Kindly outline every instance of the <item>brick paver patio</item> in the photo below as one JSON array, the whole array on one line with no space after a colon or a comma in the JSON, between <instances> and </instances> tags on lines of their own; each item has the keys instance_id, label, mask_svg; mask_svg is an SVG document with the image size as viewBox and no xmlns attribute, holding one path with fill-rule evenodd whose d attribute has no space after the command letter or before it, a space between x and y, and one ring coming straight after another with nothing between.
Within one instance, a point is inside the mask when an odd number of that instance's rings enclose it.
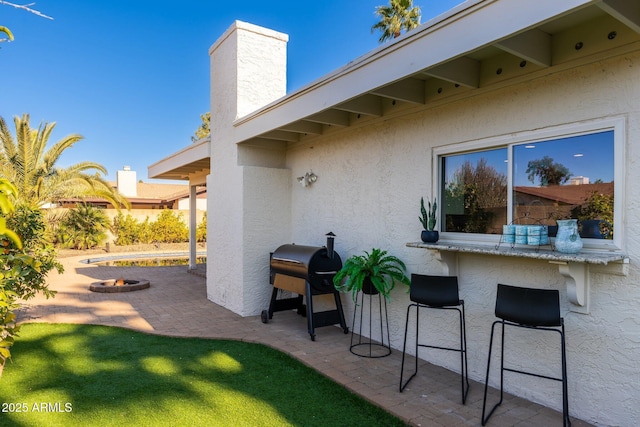
<instances>
[{"instance_id":1,"label":"brick paver patio","mask_svg":"<svg viewBox=\"0 0 640 427\"><path fill-rule=\"evenodd\" d=\"M165 267L114 267L90 265L78 262L88 256L61 259L66 269L62 275L52 274L50 278L51 288L58 291L57 297L47 300L40 297L28 302L27 308L20 313L21 319L28 322L81 323L124 327L150 333L177 336L235 339L266 344L289 354L370 401L415 426L446 426L481 425L483 384L472 381L466 405L460 403L460 375L422 361L419 374L401 394L398 389L401 352L394 350L390 356L376 359L362 358L349 353L350 336L337 327L326 327L318 330L315 343L311 341L306 329L306 322L294 312L278 312L268 324L263 324L258 316L244 318L207 300L205 278L200 275L189 274L185 266ZM562 414L520 398L506 395L505 401L489 421L489 426L546 426L562 424ZM88 290L90 283L121 277L128 279L149 279L151 288L129 293L95 293ZM574 418L573 426L577 427L590 425Z\"/></svg>"}]
</instances>

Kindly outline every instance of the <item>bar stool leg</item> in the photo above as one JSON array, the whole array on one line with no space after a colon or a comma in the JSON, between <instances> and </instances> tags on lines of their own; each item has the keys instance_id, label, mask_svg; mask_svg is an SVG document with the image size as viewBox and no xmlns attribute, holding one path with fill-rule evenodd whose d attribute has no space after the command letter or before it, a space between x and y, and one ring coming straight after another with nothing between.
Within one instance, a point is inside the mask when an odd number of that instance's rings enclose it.
<instances>
[{"instance_id":1,"label":"bar stool leg","mask_svg":"<svg viewBox=\"0 0 640 427\"><path fill-rule=\"evenodd\" d=\"M566 343L565 338L564 319L561 319L561 339L562 375L563 397L563 426L566 427L571 426L571 423L569 415L568 398L567 372L566 359Z\"/></svg>"},{"instance_id":2,"label":"bar stool leg","mask_svg":"<svg viewBox=\"0 0 640 427\"><path fill-rule=\"evenodd\" d=\"M460 317L460 342L461 364L461 379L462 401L463 406L466 402L466 398L469 390L468 369L467 358L466 333L466 325L464 309L464 301L461 301L461 310L458 310Z\"/></svg>"},{"instance_id":3,"label":"bar stool leg","mask_svg":"<svg viewBox=\"0 0 640 427\"><path fill-rule=\"evenodd\" d=\"M410 304L407 308L407 313L405 325L405 329L401 369L399 392L402 392L411 380L416 376L418 369L418 341L419 309L419 305L415 304ZM412 306L416 306L416 329L415 352L415 365L413 374L412 374L403 385L404 364L405 362L406 348L410 311Z\"/></svg>"},{"instance_id":4,"label":"bar stool leg","mask_svg":"<svg viewBox=\"0 0 640 427\"><path fill-rule=\"evenodd\" d=\"M464 308L464 302L461 300L461 308L447 307L443 309L454 310L458 311L460 334L460 345L459 349L453 348L448 348L437 346L424 344L420 344L419 339L419 312L421 305L417 303L409 305L407 309L407 316L405 324L405 330L402 359L399 391L402 392L410 381L417 375L418 369L418 355L419 347L433 348L444 350L451 350L460 352L460 358L461 368L460 366L462 404L466 404L466 399L470 386L468 375L467 348L466 339L466 326ZM406 342L407 340L410 311L414 305L416 308L416 328L415 351L415 364L414 371L407 381L403 383L406 351Z\"/></svg>"},{"instance_id":5,"label":"bar stool leg","mask_svg":"<svg viewBox=\"0 0 640 427\"><path fill-rule=\"evenodd\" d=\"M504 356L504 323L501 321L495 321L492 325L491 331L490 344L488 355L487 367L483 401L482 420L481 424L484 426L495 410L503 402L503 374L504 362L503 364ZM490 372L491 359L495 327L499 322L502 326L502 340L501 367L500 390L500 398L497 404L494 405L486 417L485 418L488 388L488 384Z\"/></svg>"},{"instance_id":6,"label":"bar stool leg","mask_svg":"<svg viewBox=\"0 0 640 427\"><path fill-rule=\"evenodd\" d=\"M504 378L504 350L505 328L505 322L500 320L493 323L491 331L490 344L488 358L483 401L482 422L482 426L485 426L488 420L497 408L503 402ZM488 388L488 384L490 373L491 358L495 326L500 323L502 328L501 333L500 391L500 399L492 408L489 413L485 417ZM562 377L559 379L542 376L544 378L559 380L562 382L563 407L563 427L571 426L568 404L567 365L566 362L566 345L564 331L564 324L562 321L561 330L553 330L561 335L561 345ZM505 369L514 372L532 375L538 377L542 377L539 375L515 370Z\"/></svg>"}]
</instances>

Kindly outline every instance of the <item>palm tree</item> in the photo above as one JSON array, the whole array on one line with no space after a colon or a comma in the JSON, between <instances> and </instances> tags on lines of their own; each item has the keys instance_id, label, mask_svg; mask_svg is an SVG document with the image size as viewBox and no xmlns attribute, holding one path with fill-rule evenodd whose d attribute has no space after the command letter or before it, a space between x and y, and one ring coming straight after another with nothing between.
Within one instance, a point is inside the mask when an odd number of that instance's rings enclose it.
<instances>
[{"instance_id":1,"label":"palm tree","mask_svg":"<svg viewBox=\"0 0 640 427\"><path fill-rule=\"evenodd\" d=\"M413 0L390 0L390 6L376 6L375 14L381 18L379 22L372 26L372 32L379 30L383 32L379 40L380 43L392 38L396 38L401 35L402 31L408 31L420 25L421 12L419 7L413 5Z\"/></svg>"},{"instance_id":2,"label":"palm tree","mask_svg":"<svg viewBox=\"0 0 640 427\"><path fill-rule=\"evenodd\" d=\"M83 199L87 197L97 197L106 200L118 208L122 206L129 207L128 201L110 185L101 174L107 174L106 169L100 164L88 161L77 163L66 168L54 167L62 153L84 137L77 134L68 135L55 143L46 151L46 147L50 136L55 126L55 122L42 124L36 130L30 127L28 113L20 117L14 116L16 138L13 137L4 119L0 116L0 178L4 178L14 184L17 189L16 205L24 204L36 208L41 207L47 203L54 203L63 199Z\"/></svg>"}]
</instances>

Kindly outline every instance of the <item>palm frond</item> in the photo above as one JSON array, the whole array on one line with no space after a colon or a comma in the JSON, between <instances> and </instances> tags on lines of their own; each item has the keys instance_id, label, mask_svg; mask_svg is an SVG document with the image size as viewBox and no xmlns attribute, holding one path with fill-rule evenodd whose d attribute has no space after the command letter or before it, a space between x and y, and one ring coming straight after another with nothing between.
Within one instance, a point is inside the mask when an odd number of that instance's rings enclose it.
<instances>
[{"instance_id":1,"label":"palm frond","mask_svg":"<svg viewBox=\"0 0 640 427\"><path fill-rule=\"evenodd\" d=\"M412 0L390 0L389 6L377 6L375 10L375 14L380 17L380 21L372 27L372 32L379 30L383 32L378 41L381 43L389 39L395 38L401 35L402 31L408 31L415 28L420 25L421 12L420 8L416 6L414 8Z\"/></svg>"},{"instance_id":2,"label":"palm frond","mask_svg":"<svg viewBox=\"0 0 640 427\"><path fill-rule=\"evenodd\" d=\"M68 135L56 142L47 150L47 146L56 123L41 123L37 129L31 128L28 113L20 117L14 116L15 139L11 134L4 120L0 116L0 178L6 178L16 185L18 192L18 202L29 206L36 207L66 198L79 198L98 197L106 200L118 208L131 206L128 201L105 181L101 174L107 174L106 168L99 163L87 161L64 168L57 168L56 164L64 151L83 139L82 135L74 134Z\"/></svg>"},{"instance_id":3,"label":"palm frond","mask_svg":"<svg viewBox=\"0 0 640 427\"><path fill-rule=\"evenodd\" d=\"M64 151L72 147L76 143L84 139L82 135L76 134L66 136L62 139L56 142L52 147L48 149L45 155L44 154L43 162L49 169L53 168L56 163Z\"/></svg>"}]
</instances>

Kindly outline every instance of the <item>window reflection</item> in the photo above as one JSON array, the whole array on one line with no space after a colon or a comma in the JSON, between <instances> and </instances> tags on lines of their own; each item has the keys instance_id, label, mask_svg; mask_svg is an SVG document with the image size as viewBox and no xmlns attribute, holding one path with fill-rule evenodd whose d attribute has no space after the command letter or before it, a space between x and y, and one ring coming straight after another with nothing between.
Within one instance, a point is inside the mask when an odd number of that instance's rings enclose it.
<instances>
[{"instance_id":1,"label":"window reflection","mask_svg":"<svg viewBox=\"0 0 640 427\"><path fill-rule=\"evenodd\" d=\"M513 181L514 219L529 218L528 222L538 221L551 226L556 226L556 220L574 218L581 222L581 236L587 238L613 238L614 160L614 139L613 130L591 134L513 146Z\"/></svg>"},{"instance_id":2,"label":"window reflection","mask_svg":"<svg viewBox=\"0 0 640 427\"><path fill-rule=\"evenodd\" d=\"M507 220L507 147L493 150L442 157L442 171L443 175L441 192L443 200L444 231L474 233L489 233L493 234L501 232L501 226Z\"/></svg>"},{"instance_id":3,"label":"window reflection","mask_svg":"<svg viewBox=\"0 0 640 427\"><path fill-rule=\"evenodd\" d=\"M525 143L495 149L451 155L441 157L441 214L443 231L468 233L497 234L502 233L502 225L511 222L525 224L540 223L549 225L551 235L558 219L579 219L581 237L596 239L612 239L614 227L614 130L606 131L563 138ZM509 155L510 149L513 166L509 183ZM508 188L512 191L512 207L508 206Z\"/></svg>"}]
</instances>

